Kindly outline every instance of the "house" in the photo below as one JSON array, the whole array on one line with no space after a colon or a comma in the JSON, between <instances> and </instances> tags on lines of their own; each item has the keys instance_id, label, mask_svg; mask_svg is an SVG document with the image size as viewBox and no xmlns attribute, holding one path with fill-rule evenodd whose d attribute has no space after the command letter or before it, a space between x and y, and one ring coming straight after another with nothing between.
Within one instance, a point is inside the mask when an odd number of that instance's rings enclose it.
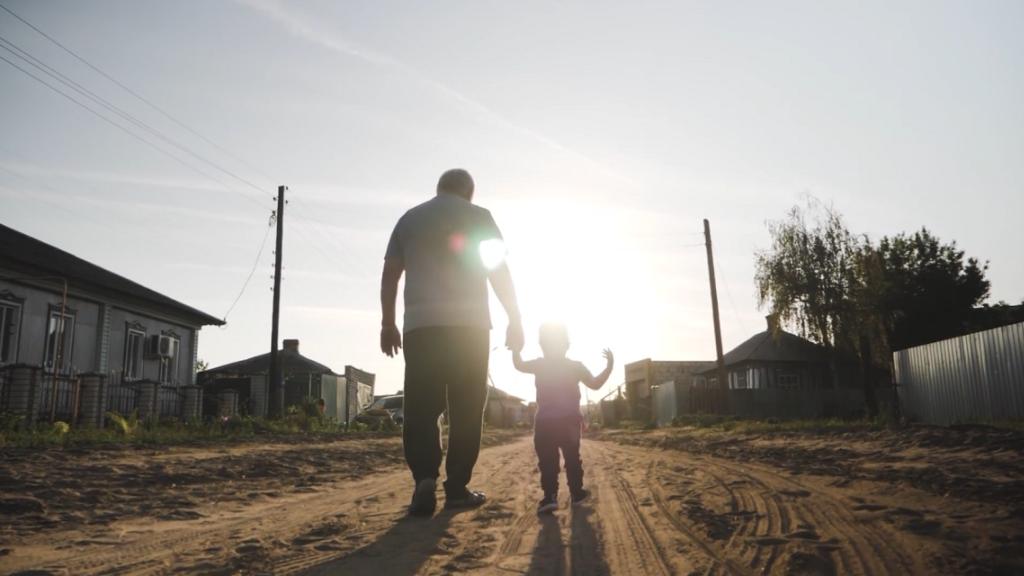
<instances>
[{"instance_id":1,"label":"house","mask_svg":"<svg viewBox=\"0 0 1024 576\"><path fill-rule=\"evenodd\" d=\"M285 406L301 405L308 399L323 399L325 404L325 415L347 424L359 412L373 402L375 375L348 365L341 376L325 365L303 356L299 351L300 342L296 339L285 339L278 353L278 359L285 388ZM262 417L268 414L267 375L269 371L270 352L210 369L199 374L199 380L208 402L203 414L233 415L239 413ZM224 408L225 402L238 408Z\"/></svg>"},{"instance_id":2,"label":"house","mask_svg":"<svg viewBox=\"0 0 1024 576\"><path fill-rule=\"evenodd\" d=\"M1 396L7 404L0 409L32 410L31 420L48 409L50 417L77 418L82 402L91 401L89 419L99 418L105 408L139 409L143 416L156 410L159 402L170 416L182 409L175 396L179 389L193 384L199 330L206 325L224 325L223 321L65 251L6 226L0 225L0 372L9 389ZM81 373L96 376L104 382L88 392L102 395L93 398L79 389ZM10 405L15 371L19 385L15 400L24 404ZM126 390L118 387L136 383L146 384ZM145 397L140 406L135 404L140 391Z\"/></svg>"},{"instance_id":3,"label":"house","mask_svg":"<svg viewBox=\"0 0 1024 576\"><path fill-rule=\"evenodd\" d=\"M801 418L846 417L860 415L865 410L864 390L858 383L856 366L847 362L839 363L836 376L832 375L830 353L826 348L778 328L773 317L768 315L766 330L755 334L723 356L728 381L725 387L718 386L717 368L712 366L696 374L686 399L684 413L724 413L746 418Z\"/></svg>"},{"instance_id":4,"label":"house","mask_svg":"<svg viewBox=\"0 0 1024 576\"><path fill-rule=\"evenodd\" d=\"M817 389L830 386L829 365L829 353L824 347L778 328L772 316L768 316L766 330L756 334L722 356L728 378L727 390L755 389ZM716 368L712 365L696 374L694 383L714 388L718 386Z\"/></svg>"}]
</instances>

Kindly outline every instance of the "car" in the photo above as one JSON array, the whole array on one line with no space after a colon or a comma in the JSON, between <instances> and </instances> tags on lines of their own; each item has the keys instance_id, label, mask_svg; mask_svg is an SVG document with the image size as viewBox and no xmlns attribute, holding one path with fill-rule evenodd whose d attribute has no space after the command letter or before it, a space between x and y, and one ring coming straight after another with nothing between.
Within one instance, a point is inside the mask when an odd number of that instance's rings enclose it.
<instances>
[{"instance_id":1,"label":"car","mask_svg":"<svg viewBox=\"0 0 1024 576\"><path fill-rule=\"evenodd\" d=\"M377 399L361 413L356 416L356 421L372 427L381 427L387 419L400 426L404 421L404 395L398 395L384 396Z\"/></svg>"}]
</instances>

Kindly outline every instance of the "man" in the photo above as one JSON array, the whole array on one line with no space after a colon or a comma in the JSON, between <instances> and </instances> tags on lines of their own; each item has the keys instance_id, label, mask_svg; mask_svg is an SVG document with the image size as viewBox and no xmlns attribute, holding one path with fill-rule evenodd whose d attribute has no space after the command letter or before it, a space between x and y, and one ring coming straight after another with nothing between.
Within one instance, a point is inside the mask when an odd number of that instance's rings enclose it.
<instances>
[{"instance_id":1,"label":"man","mask_svg":"<svg viewBox=\"0 0 1024 576\"><path fill-rule=\"evenodd\" d=\"M447 508L474 507L485 503L485 494L467 488L479 453L483 414L487 393L490 321L487 286L489 281L509 318L505 344L514 351L523 349L523 332L511 275L505 262L500 232L488 210L471 204L475 185L468 171L453 168L439 178L436 197L407 211L395 225L387 249L381 283L382 326L380 340L382 352L392 357L404 345L405 366L403 439L405 456L416 486L408 512L415 516L431 516L436 508L436 486L442 455L438 417L448 408L449 431L445 489ZM404 294L405 309L403 331L397 327L395 313L398 283L404 271L406 275Z\"/></svg>"}]
</instances>

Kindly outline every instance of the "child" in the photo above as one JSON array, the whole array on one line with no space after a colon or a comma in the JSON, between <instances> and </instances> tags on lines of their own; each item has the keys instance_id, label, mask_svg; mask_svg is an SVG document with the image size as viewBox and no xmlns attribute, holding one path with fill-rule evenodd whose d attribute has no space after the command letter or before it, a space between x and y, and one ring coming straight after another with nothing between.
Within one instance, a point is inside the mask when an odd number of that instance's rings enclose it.
<instances>
[{"instance_id":1,"label":"child","mask_svg":"<svg viewBox=\"0 0 1024 576\"><path fill-rule=\"evenodd\" d=\"M606 368L595 378L582 363L566 358L570 340L564 325L544 324L540 329L540 344L544 357L525 362L518 351L513 353L513 364L519 372L534 374L537 393L537 406L534 441L544 496L538 505L538 515L557 510L559 463L559 450L563 456L572 504L579 504L590 495L583 487L583 470L580 455L581 423L579 382L597 391L607 380L613 367L614 359L612 352L606 348L603 353L607 361Z\"/></svg>"}]
</instances>

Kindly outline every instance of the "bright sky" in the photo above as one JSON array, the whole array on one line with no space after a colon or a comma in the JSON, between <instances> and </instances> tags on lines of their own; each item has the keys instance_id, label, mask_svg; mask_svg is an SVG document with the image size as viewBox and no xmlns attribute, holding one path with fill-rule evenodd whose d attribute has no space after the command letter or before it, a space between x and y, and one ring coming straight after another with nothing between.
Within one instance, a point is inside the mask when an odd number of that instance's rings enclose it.
<instances>
[{"instance_id":1,"label":"bright sky","mask_svg":"<svg viewBox=\"0 0 1024 576\"><path fill-rule=\"evenodd\" d=\"M167 119L0 9L0 37L132 115L189 152L145 131L134 131L194 168L170 159L0 61L0 221L215 315L224 315L252 267L279 184L289 185L281 337L300 339L303 353L340 371L348 363L377 373L380 393L400 389L403 364L378 352L380 265L391 226L406 209L432 195L437 176L448 167L466 167L477 180L476 202L492 210L505 235L527 322L528 355L537 353L535 326L550 316L569 322L574 356L598 372L601 347L613 347L620 364L601 396L622 381L621 364L641 358L711 360L715 354L700 219L711 219L726 349L763 328L753 286L753 252L769 243L764 221L781 217L808 192L835 205L853 230L876 237L929 226L943 240L955 239L968 254L989 260L994 301L1024 298L1024 226L1024 2L1001 2L493 2L55 1L0 0L6 6L202 136ZM269 348L272 238L244 295L223 329L207 328L200 335L200 357L216 365L263 352ZM532 381L513 372L508 354L495 351L491 370L498 386L532 400ZM505 319L495 302L493 345L502 344ZM0 56L46 78L2 48ZM94 104L99 112L126 126L128 122ZM256 190L219 168L256 185Z\"/></svg>"}]
</instances>

